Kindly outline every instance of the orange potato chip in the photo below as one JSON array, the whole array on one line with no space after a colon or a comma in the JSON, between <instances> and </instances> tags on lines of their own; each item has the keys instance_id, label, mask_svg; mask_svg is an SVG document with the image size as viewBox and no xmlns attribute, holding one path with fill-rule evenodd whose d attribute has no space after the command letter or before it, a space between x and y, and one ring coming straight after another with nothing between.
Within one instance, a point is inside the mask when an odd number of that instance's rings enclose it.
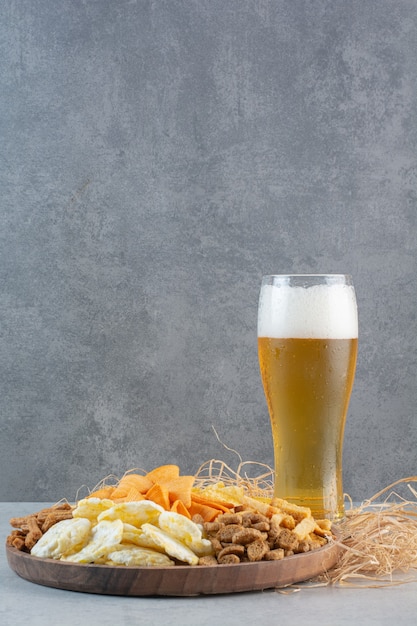
<instances>
[{"instance_id":1,"label":"orange potato chip","mask_svg":"<svg viewBox=\"0 0 417 626\"><path fill-rule=\"evenodd\" d=\"M89 498L95 497L101 499L111 499L112 494L115 488L114 486L107 486L109 487L104 487L95 491L91 493L88 497Z\"/></svg>"},{"instance_id":2,"label":"orange potato chip","mask_svg":"<svg viewBox=\"0 0 417 626\"><path fill-rule=\"evenodd\" d=\"M151 487L145 495L146 500L151 500L165 509L170 511L170 506L169 493L168 489L163 485L156 483Z\"/></svg>"},{"instance_id":3,"label":"orange potato chip","mask_svg":"<svg viewBox=\"0 0 417 626\"><path fill-rule=\"evenodd\" d=\"M134 488L143 495L152 487L153 481L145 476L137 474L125 474L119 482L119 486L123 486L129 490L130 488Z\"/></svg>"},{"instance_id":4,"label":"orange potato chip","mask_svg":"<svg viewBox=\"0 0 417 626\"><path fill-rule=\"evenodd\" d=\"M191 519L191 515L189 511L181 500L175 500L171 505L171 511L182 515L190 519Z\"/></svg>"},{"instance_id":5,"label":"orange potato chip","mask_svg":"<svg viewBox=\"0 0 417 626\"><path fill-rule=\"evenodd\" d=\"M192 501L191 506L187 508L191 518L195 515L200 515L206 523L214 520L221 512L220 510L203 504Z\"/></svg>"},{"instance_id":6,"label":"orange potato chip","mask_svg":"<svg viewBox=\"0 0 417 626\"><path fill-rule=\"evenodd\" d=\"M196 503L211 507L211 508L219 510L221 512L229 512L229 509L233 508L235 504L223 502L221 504L220 502L203 497L194 492L192 492L191 496L193 503Z\"/></svg>"},{"instance_id":7,"label":"orange potato chip","mask_svg":"<svg viewBox=\"0 0 417 626\"><path fill-rule=\"evenodd\" d=\"M133 487L131 488L130 488L124 500L126 502L137 501L144 500L145 496L139 491L134 487Z\"/></svg>"},{"instance_id":8,"label":"orange potato chip","mask_svg":"<svg viewBox=\"0 0 417 626\"><path fill-rule=\"evenodd\" d=\"M128 492L128 488L125 486L119 484L117 487L115 487L110 498L114 501L125 498L126 497Z\"/></svg>"},{"instance_id":9,"label":"orange potato chip","mask_svg":"<svg viewBox=\"0 0 417 626\"><path fill-rule=\"evenodd\" d=\"M152 481L152 483L164 484L167 482L179 477L180 471L178 465L164 465L156 468L146 474L146 477Z\"/></svg>"},{"instance_id":10,"label":"orange potato chip","mask_svg":"<svg viewBox=\"0 0 417 626\"><path fill-rule=\"evenodd\" d=\"M169 492L169 496L171 503L176 500L180 500L184 503L185 507L189 507L191 504L191 490L195 479L194 476L179 476L179 477L169 481L163 484L167 487Z\"/></svg>"},{"instance_id":11,"label":"orange potato chip","mask_svg":"<svg viewBox=\"0 0 417 626\"><path fill-rule=\"evenodd\" d=\"M235 505L231 503L221 502L202 495L193 490L195 477L191 475L181 476L179 466L171 464L157 467L145 475L133 473L126 473L120 480L116 487L105 487L92 493L90 497L94 496L104 498L109 498L116 503L123 503L144 500L150 500L161 506L166 510L175 512L190 518L195 514L199 514L206 521L213 521L219 513L226 512Z\"/></svg>"}]
</instances>

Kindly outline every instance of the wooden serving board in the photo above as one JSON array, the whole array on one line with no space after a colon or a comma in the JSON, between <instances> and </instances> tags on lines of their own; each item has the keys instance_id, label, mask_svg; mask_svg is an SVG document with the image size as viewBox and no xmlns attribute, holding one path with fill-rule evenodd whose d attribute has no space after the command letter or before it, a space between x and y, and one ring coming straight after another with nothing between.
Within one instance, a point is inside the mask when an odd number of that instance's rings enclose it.
<instances>
[{"instance_id":1,"label":"wooden serving board","mask_svg":"<svg viewBox=\"0 0 417 626\"><path fill-rule=\"evenodd\" d=\"M341 549L337 542L332 542L322 548L309 552L290 556L278 561L268 561L212 566L175 566L163 568L159 567L132 567L85 564L77 564L49 559L40 559L9 546L5 547L10 568L19 576L33 583L55 588L88 593L127 596L193 596L203 594L221 594L262 590L284 587L294 583L308 580L332 568L337 562Z\"/></svg>"}]
</instances>

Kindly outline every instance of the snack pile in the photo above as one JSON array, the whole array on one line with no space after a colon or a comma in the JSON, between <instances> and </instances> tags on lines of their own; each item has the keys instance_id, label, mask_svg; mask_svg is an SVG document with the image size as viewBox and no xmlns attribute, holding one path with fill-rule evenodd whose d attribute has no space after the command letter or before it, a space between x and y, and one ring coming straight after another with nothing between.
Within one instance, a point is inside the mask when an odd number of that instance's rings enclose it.
<instances>
[{"instance_id":1,"label":"snack pile","mask_svg":"<svg viewBox=\"0 0 417 626\"><path fill-rule=\"evenodd\" d=\"M204 487L194 487L194 476L180 476L179 468L173 464L159 467L144 475L128 473L114 486L105 486L79 501L73 506L67 503L59 504L22 518L13 518L9 521L14 529L7 539L7 544L38 557L56 559L77 563L91 563L111 565L168 567L178 565L217 565L280 559L293 554L313 550L326 544L332 536L330 520L316 520L312 517L310 509L294 505L275 497L268 502L246 495L244 488L218 482Z\"/></svg>"}]
</instances>

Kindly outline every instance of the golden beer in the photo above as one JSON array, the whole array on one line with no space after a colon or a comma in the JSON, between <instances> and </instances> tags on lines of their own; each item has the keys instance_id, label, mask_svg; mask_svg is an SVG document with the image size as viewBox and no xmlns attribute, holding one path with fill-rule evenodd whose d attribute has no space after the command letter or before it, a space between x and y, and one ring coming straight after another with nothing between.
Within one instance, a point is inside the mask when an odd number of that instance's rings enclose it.
<instances>
[{"instance_id":1,"label":"golden beer","mask_svg":"<svg viewBox=\"0 0 417 626\"><path fill-rule=\"evenodd\" d=\"M343 438L346 418L355 372L357 353L357 313L353 286L345 284L347 277L332 276L308 277L293 276L281 285L282 277L265 277L261 292L258 323L258 343L260 370L271 421L275 464L275 495L301 505L310 507L315 518L325 517L336 520L344 516L342 469Z\"/></svg>"}]
</instances>

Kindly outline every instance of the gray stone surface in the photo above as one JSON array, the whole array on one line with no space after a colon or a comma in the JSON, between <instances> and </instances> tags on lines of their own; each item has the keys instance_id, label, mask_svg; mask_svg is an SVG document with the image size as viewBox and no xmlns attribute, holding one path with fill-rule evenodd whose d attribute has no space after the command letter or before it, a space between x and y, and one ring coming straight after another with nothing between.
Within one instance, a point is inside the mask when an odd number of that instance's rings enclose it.
<instances>
[{"instance_id":1,"label":"gray stone surface","mask_svg":"<svg viewBox=\"0 0 417 626\"><path fill-rule=\"evenodd\" d=\"M194 472L205 459L220 458L235 466L239 459L214 436L248 460L273 464L269 420L259 377L256 346L257 301L262 273L352 273L356 285L360 318L360 351L345 440L345 490L361 501L394 480L417 473L416 275L416 133L417 3L413 0L291 0L82 0L3 0L0 7L0 155L1 197L0 220L0 459L2 500L50 500L74 496L80 484L93 487L102 476L176 461L184 473Z\"/></svg>"}]
</instances>

